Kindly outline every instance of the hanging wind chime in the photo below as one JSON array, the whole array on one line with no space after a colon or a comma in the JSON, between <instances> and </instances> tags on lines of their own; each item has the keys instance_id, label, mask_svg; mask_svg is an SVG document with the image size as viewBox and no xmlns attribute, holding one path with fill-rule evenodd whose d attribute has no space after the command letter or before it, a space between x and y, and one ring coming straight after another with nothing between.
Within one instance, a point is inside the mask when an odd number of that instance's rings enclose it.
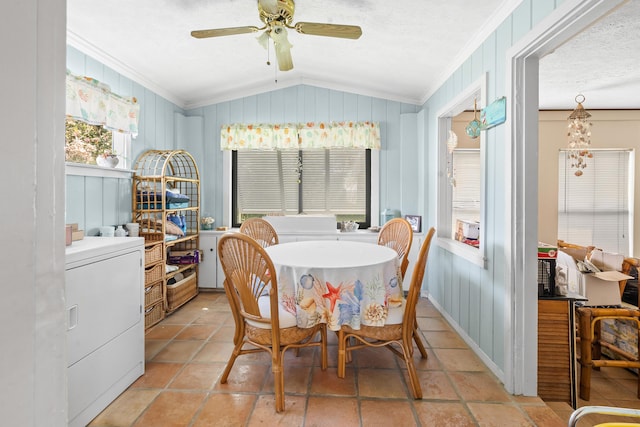
<instances>
[{"instance_id":1,"label":"hanging wind chime","mask_svg":"<svg viewBox=\"0 0 640 427\"><path fill-rule=\"evenodd\" d=\"M588 149L590 145L591 131L592 123L587 119L592 116L584 109L582 103L586 99L581 93L574 98L578 105L568 118L568 155L572 168L576 168L575 175L580 177L583 173L583 169L587 167L586 159L594 156Z\"/></svg>"}]
</instances>

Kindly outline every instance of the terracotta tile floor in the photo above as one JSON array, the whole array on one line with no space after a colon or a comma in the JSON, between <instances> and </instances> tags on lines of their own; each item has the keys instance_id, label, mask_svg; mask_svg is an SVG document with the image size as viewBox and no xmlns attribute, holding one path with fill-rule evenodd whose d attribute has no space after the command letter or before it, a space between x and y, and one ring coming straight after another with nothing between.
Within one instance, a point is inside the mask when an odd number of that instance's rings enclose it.
<instances>
[{"instance_id":1,"label":"terracotta tile floor","mask_svg":"<svg viewBox=\"0 0 640 427\"><path fill-rule=\"evenodd\" d=\"M284 413L276 414L274 407L273 382L267 353L241 356L237 361L226 384L219 384L219 379L232 348L234 324L224 292L201 292L196 298L146 332L146 372L90 423L90 427L109 426L188 427L211 426L456 426L566 426L572 410L568 404L551 402L547 404L537 397L521 397L509 395L493 375L466 345L427 299L421 299L418 308L418 322L430 357L424 361L416 351L416 361L424 396L422 400L412 400L400 359L384 349L367 349L356 352L344 380L336 376L337 345L334 333L329 333L329 368L324 372L319 368L319 349L304 349L297 358L292 352L287 354L285 377L286 392ZM620 369L604 369L594 373L591 404L640 408L640 400L635 398L635 375ZM597 416L590 415L588 420L598 420Z\"/></svg>"}]
</instances>

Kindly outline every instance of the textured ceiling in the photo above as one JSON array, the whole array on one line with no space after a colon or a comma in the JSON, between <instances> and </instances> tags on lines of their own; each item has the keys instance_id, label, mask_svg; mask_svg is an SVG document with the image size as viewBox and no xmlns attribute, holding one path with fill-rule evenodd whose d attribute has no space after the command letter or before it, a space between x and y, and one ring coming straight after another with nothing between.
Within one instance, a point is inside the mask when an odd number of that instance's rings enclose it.
<instances>
[{"instance_id":1,"label":"textured ceiling","mask_svg":"<svg viewBox=\"0 0 640 427\"><path fill-rule=\"evenodd\" d=\"M640 0L631 0L597 21L550 54L541 59L539 75L541 109L560 109L575 108L575 95L583 94L585 98L584 107L588 109L640 109Z\"/></svg>"},{"instance_id":2,"label":"textured ceiling","mask_svg":"<svg viewBox=\"0 0 640 427\"><path fill-rule=\"evenodd\" d=\"M261 26L255 0L67 0L68 43L182 107L190 108L300 84L308 84L420 105L478 46L481 41L519 4L519 0L405 0L398 2L375 0L301 0L297 2L293 22L304 21L324 23L359 25L364 33L359 40L353 40L305 35L289 30L294 69L286 72L277 71L271 48L271 65L267 66L268 53L256 40L256 33L197 40L189 35L192 30L253 25ZM592 27L596 37L580 35L541 60L540 108L573 108L575 95L580 92L586 96L585 108L621 108L604 105L604 97L618 104L630 97L627 90L621 89L623 95L611 97L606 94L611 90L639 81L638 28L640 21L637 11L640 0L633 0L623 8L633 8L635 18L624 12L611 13L612 24L605 19ZM640 108L637 99L634 106L625 103L622 108ZM612 56L617 49L624 52L614 60ZM606 37L615 37L615 45Z\"/></svg>"}]
</instances>

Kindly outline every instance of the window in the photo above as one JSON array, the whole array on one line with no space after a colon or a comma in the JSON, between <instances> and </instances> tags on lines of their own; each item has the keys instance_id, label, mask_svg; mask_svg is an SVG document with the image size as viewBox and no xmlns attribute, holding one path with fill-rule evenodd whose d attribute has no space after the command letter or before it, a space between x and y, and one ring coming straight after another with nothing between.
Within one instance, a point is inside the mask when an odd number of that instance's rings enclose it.
<instances>
[{"instance_id":1,"label":"window","mask_svg":"<svg viewBox=\"0 0 640 427\"><path fill-rule=\"evenodd\" d=\"M483 202L485 195L485 140L487 132L480 132L480 137L472 138L467 135L466 128L475 117L474 107L481 111L486 99L486 73L462 91L437 112L438 122L437 136L438 144L438 166L439 170L437 188L437 207L436 211L437 237L436 244L445 250L480 267L485 268L485 223L486 207Z\"/></svg>"},{"instance_id":2,"label":"window","mask_svg":"<svg viewBox=\"0 0 640 427\"><path fill-rule=\"evenodd\" d=\"M632 255L632 237L630 233L632 221L631 207L633 203L633 177L631 171L633 154L633 150L604 150L592 149L593 158L588 160L588 165L581 176L575 176L567 150L561 150L559 154L558 229L558 238L579 245L594 245L607 251L621 253L628 257Z\"/></svg>"},{"instance_id":3,"label":"window","mask_svg":"<svg viewBox=\"0 0 640 427\"><path fill-rule=\"evenodd\" d=\"M335 149L285 150L241 150L232 152L232 226L237 227L245 218L273 214L335 214L338 221L350 220L359 222L362 229L371 225L371 149Z\"/></svg>"},{"instance_id":4,"label":"window","mask_svg":"<svg viewBox=\"0 0 640 427\"><path fill-rule=\"evenodd\" d=\"M96 165L100 155L105 159L108 157L116 157L118 160L115 168L121 169L125 169L129 167L128 160L130 151L131 135L123 133L111 131L99 125L92 125L80 120L67 118L65 126L65 161L73 163Z\"/></svg>"},{"instance_id":5,"label":"window","mask_svg":"<svg viewBox=\"0 0 640 427\"><path fill-rule=\"evenodd\" d=\"M456 225L458 220L472 221L479 222L480 218L481 172L480 153L480 149L454 149L452 155L452 172L455 183L452 187L452 224ZM455 229L453 233L453 238L455 238Z\"/></svg>"}]
</instances>

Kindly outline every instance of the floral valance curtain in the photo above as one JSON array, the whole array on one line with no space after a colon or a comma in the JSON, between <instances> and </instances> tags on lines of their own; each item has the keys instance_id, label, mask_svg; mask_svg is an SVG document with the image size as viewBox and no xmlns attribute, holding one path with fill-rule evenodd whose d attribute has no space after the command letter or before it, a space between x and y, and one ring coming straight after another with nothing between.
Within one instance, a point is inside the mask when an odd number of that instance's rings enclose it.
<instances>
[{"instance_id":1,"label":"floral valance curtain","mask_svg":"<svg viewBox=\"0 0 640 427\"><path fill-rule=\"evenodd\" d=\"M92 78L75 76L67 72L66 81L66 115L79 120L95 125L101 125L110 130L131 134L134 138L138 134L139 106L135 98L126 98L112 93L108 85L103 84Z\"/></svg>"},{"instance_id":2,"label":"floral valance curtain","mask_svg":"<svg viewBox=\"0 0 640 427\"><path fill-rule=\"evenodd\" d=\"M311 122L302 124L289 123L285 124L234 124L221 126L221 150L252 150L299 149L360 148L369 149L380 149L380 129L378 123L370 122L348 122L315 123Z\"/></svg>"}]
</instances>

